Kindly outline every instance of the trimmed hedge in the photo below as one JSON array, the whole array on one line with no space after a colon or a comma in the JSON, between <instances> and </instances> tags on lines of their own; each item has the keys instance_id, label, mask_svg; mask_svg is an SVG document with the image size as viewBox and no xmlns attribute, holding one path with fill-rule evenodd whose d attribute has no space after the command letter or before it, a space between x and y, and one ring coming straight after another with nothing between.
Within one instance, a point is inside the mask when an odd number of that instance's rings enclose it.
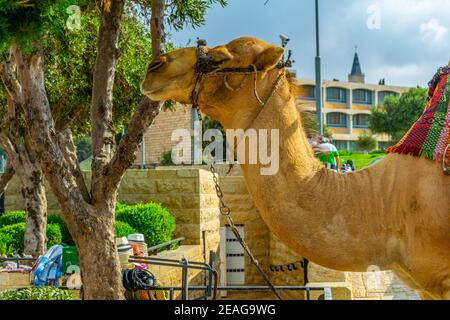
<instances>
[{"instance_id":1,"label":"trimmed hedge","mask_svg":"<svg viewBox=\"0 0 450 320\"><path fill-rule=\"evenodd\" d=\"M172 240L172 236L176 226L175 220L168 210L164 208L159 204L154 203L133 205L129 205L116 202L116 237L123 237L135 233L143 233L148 246L154 246ZM0 216L0 254L12 255L23 252L26 215L24 211L13 211ZM63 243L73 245L73 240L63 219L56 215L49 215L47 231L48 247L56 244Z\"/></svg>"},{"instance_id":2,"label":"trimmed hedge","mask_svg":"<svg viewBox=\"0 0 450 320\"><path fill-rule=\"evenodd\" d=\"M119 210L116 211L116 220L121 221L126 223L144 235L146 243L150 246L157 245L171 240L176 227L174 218L167 209L156 203L149 203L147 204L129 205L121 206Z\"/></svg>"},{"instance_id":3,"label":"trimmed hedge","mask_svg":"<svg viewBox=\"0 0 450 320\"><path fill-rule=\"evenodd\" d=\"M19 254L23 253L24 245L25 223L16 223L18 224L8 225L0 228L0 254L4 254L10 256L15 254ZM59 225L55 224L48 224L47 229L47 247L50 247L54 245L62 243L62 238L61 231Z\"/></svg>"},{"instance_id":4,"label":"trimmed hedge","mask_svg":"<svg viewBox=\"0 0 450 320\"><path fill-rule=\"evenodd\" d=\"M74 242L66 224L62 218L56 215L49 215L48 218L48 224L54 224L59 225L61 231L62 239L63 244L72 245L74 244Z\"/></svg>"},{"instance_id":5,"label":"trimmed hedge","mask_svg":"<svg viewBox=\"0 0 450 320\"><path fill-rule=\"evenodd\" d=\"M25 223L26 221L26 216L24 211L11 211L1 215L0 216L0 228L5 227L3 226L11 225L19 223Z\"/></svg>"},{"instance_id":6,"label":"trimmed hedge","mask_svg":"<svg viewBox=\"0 0 450 320\"><path fill-rule=\"evenodd\" d=\"M137 231L127 223L120 221L116 221L115 223L115 227L116 237L126 237L130 234L138 233L137 232Z\"/></svg>"},{"instance_id":7,"label":"trimmed hedge","mask_svg":"<svg viewBox=\"0 0 450 320\"><path fill-rule=\"evenodd\" d=\"M62 290L54 287L37 287L33 288L28 288L16 290L12 290L6 291L0 294L0 300L80 300L71 292L66 290Z\"/></svg>"},{"instance_id":8,"label":"trimmed hedge","mask_svg":"<svg viewBox=\"0 0 450 320\"><path fill-rule=\"evenodd\" d=\"M24 247L24 243L25 223L20 223L9 225L0 228L0 243L2 244L0 247L0 254L5 254L9 256L17 254L23 253Z\"/></svg>"},{"instance_id":9,"label":"trimmed hedge","mask_svg":"<svg viewBox=\"0 0 450 320\"><path fill-rule=\"evenodd\" d=\"M62 234L60 226L57 224L48 224L47 227L47 234L46 232L47 238L47 247L49 248L55 245L63 243L62 242Z\"/></svg>"},{"instance_id":10,"label":"trimmed hedge","mask_svg":"<svg viewBox=\"0 0 450 320\"><path fill-rule=\"evenodd\" d=\"M127 207L129 205L119 202L118 200L115 205L115 212L117 215L117 212Z\"/></svg>"}]
</instances>

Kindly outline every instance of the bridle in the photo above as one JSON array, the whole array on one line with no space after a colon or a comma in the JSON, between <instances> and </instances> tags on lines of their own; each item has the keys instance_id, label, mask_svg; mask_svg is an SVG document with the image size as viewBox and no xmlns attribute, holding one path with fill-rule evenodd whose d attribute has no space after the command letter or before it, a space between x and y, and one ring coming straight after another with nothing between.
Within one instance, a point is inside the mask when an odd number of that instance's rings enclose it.
<instances>
[{"instance_id":1,"label":"bridle","mask_svg":"<svg viewBox=\"0 0 450 320\"><path fill-rule=\"evenodd\" d=\"M197 76L195 85L191 95L192 107L198 111L199 104L198 101L203 82L206 77L215 76L222 77L226 88L232 91L238 91L243 88L247 80L247 75L254 75L254 95L259 104L263 108L267 104L277 90L286 71L281 72L274 84L269 97L264 101L261 99L257 89L257 80L258 72L262 72L262 69L258 69L256 65L251 65L243 67L229 68L220 68L219 66L222 62L214 61L210 55L208 55L208 49L206 40L198 40L197 42L197 62L195 67L195 71ZM228 82L228 74L238 74L246 76L236 88L233 88ZM275 68L284 69L288 66L292 65L291 56L290 52L287 61L281 60Z\"/></svg>"}]
</instances>

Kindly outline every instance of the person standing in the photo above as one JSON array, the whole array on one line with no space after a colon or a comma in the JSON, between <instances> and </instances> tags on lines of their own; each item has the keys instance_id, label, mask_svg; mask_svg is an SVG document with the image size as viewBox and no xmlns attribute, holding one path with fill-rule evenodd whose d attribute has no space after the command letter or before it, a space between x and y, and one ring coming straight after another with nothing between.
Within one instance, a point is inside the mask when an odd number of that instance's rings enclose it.
<instances>
[{"instance_id":1,"label":"person standing","mask_svg":"<svg viewBox=\"0 0 450 320\"><path fill-rule=\"evenodd\" d=\"M338 171L340 163L340 158L339 153L336 147L331 143L329 139L324 137L320 137L320 144L313 149L315 149L317 158L325 165L325 167L331 170Z\"/></svg>"}]
</instances>

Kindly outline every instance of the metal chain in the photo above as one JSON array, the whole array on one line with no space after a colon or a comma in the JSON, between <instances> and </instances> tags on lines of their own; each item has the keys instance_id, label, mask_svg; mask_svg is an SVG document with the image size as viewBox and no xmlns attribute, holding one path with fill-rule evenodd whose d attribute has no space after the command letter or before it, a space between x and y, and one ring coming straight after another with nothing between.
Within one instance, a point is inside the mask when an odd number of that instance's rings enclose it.
<instances>
[{"instance_id":1,"label":"metal chain","mask_svg":"<svg viewBox=\"0 0 450 320\"><path fill-rule=\"evenodd\" d=\"M254 257L245 241L241 236L232 218L231 214L231 210L229 206L224 202L224 195L222 190L219 184L218 175L212 163L210 169L210 170L213 175L213 180L215 185L215 189L220 202L219 206L221 215L226 216L232 231L238 241L244 249L253 264L257 269L264 279L272 291L276 296L279 300L283 300L279 294L270 280L268 276L264 271L260 265L258 260Z\"/></svg>"}]
</instances>

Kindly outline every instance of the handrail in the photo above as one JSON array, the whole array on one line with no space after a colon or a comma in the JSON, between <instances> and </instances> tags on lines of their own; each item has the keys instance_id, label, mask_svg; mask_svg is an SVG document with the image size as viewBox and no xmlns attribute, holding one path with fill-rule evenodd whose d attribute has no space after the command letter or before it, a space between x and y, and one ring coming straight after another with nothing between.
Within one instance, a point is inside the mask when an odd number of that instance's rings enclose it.
<instances>
[{"instance_id":1,"label":"handrail","mask_svg":"<svg viewBox=\"0 0 450 320\"><path fill-rule=\"evenodd\" d=\"M170 247L171 245L176 243L180 243L186 239L184 237L180 237L180 238L175 239L168 242L153 246L147 249L148 253L148 254L152 254L156 252L161 249Z\"/></svg>"}]
</instances>

